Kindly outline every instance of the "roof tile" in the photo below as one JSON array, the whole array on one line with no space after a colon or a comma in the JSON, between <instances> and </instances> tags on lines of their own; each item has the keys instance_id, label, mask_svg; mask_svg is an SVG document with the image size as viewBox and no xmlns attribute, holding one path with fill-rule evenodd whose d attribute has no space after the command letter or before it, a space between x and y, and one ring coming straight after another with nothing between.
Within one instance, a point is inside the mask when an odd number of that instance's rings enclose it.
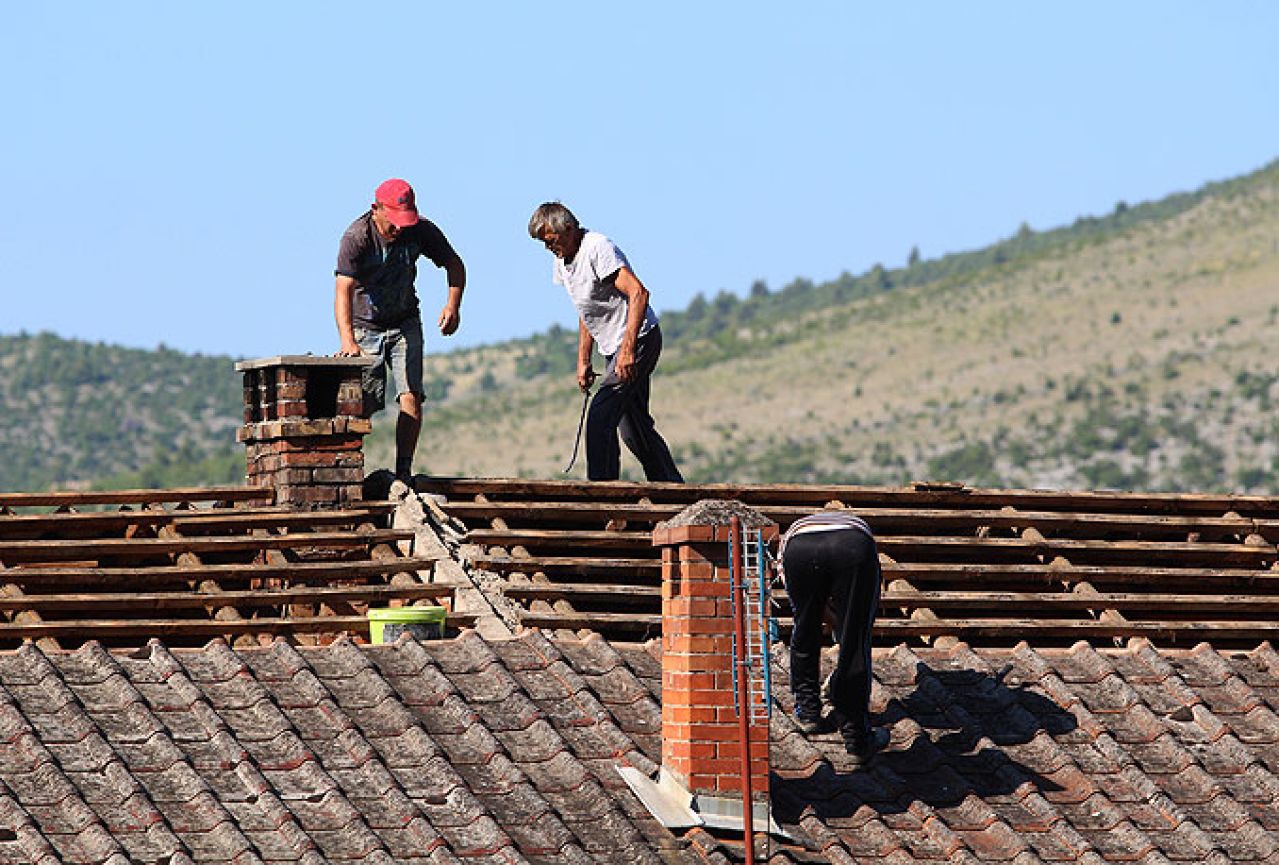
<instances>
[{"instance_id":1,"label":"roof tile","mask_svg":"<svg viewBox=\"0 0 1279 865\"><path fill-rule=\"evenodd\" d=\"M161 855L184 844L195 859L390 862L574 861L682 859L680 842L649 817L615 772L624 761L657 770L660 668L649 646L615 646L597 638L553 643L537 631L510 640L491 643L470 632L461 639L362 648L344 639L324 648L233 649L217 640L201 651L170 652L158 643L132 657L112 656L93 644L68 657L24 649L0 657L0 780L13 790L8 810L0 787L0 862L8 832L45 841L46 859L100 832L119 841L115 856ZM804 737L780 711L773 721L773 814L812 842L813 850L773 850L772 861L1098 862L1278 861L1279 732L1269 700L1279 695L1279 658L1267 645L1249 653L1168 652L1134 640L1123 650L1042 650L902 649L877 652L873 704L893 733L889 748L864 768L853 769L836 733ZM711 861L727 861L741 852L703 832L690 834ZM774 683L787 702L783 664Z\"/></svg>"}]
</instances>

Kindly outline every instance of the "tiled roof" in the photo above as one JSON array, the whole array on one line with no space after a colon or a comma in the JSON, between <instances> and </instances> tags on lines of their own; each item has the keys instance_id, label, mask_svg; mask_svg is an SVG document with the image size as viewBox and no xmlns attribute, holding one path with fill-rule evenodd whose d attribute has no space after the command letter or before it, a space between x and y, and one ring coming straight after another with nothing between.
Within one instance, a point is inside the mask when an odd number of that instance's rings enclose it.
<instances>
[{"instance_id":1,"label":"tiled roof","mask_svg":"<svg viewBox=\"0 0 1279 865\"><path fill-rule=\"evenodd\" d=\"M201 649L170 649L155 641L133 654L109 653L93 642L74 652L45 651L30 644L0 655L0 863L356 862L361 863L738 862L741 841L702 829L673 833L650 817L615 768L626 764L653 775L660 757L660 664L651 647L611 643L601 638L552 641L536 630L498 641L467 631L454 640L366 647L344 639L323 647L232 648L218 640ZM781 705L772 721L773 816L793 837L759 839L761 859L772 862L1279 862L1279 657L1267 643L1248 651L1158 649L1137 639L1124 648L1015 648L877 649L872 708L893 736L887 750L862 769L853 769L836 734L804 736L788 719L784 669L773 681Z\"/></svg>"}]
</instances>

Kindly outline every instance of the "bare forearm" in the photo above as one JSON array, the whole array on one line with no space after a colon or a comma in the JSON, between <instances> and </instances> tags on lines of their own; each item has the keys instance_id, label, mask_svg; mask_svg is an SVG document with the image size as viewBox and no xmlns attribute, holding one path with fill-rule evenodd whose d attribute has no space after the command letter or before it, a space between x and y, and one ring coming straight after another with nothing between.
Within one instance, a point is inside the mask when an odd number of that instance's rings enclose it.
<instances>
[{"instance_id":1,"label":"bare forearm","mask_svg":"<svg viewBox=\"0 0 1279 865\"><path fill-rule=\"evenodd\" d=\"M641 286L640 290L632 297L628 298L627 318L622 343L625 348L633 352L637 342L640 330L646 316L648 304L648 291Z\"/></svg>"},{"instance_id":2,"label":"bare forearm","mask_svg":"<svg viewBox=\"0 0 1279 865\"><path fill-rule=\"evenodd\" d=\"M579 328L578 361L579 368L590 366L594 347L594 340L583 322L579 318Z\"/></svg>"},{"instance_id":3,"label":"bare forearm","mask_svg":"<svg viewBox=\"0 0 1279 865\"><path fill-rule=\"evenodd\" d=\"M348 277L339 276L336 281L335 296L335 319L340 341L339 355L348 355L359 354L360 350L354 336L353 317L352 309L355 281Z\"/></svg>"},{"instance_id":4,"label":"bare forearm","mask_svg":"<svg viewBox=\"0 0 1279 865\"><path fill-rule=\"evenodd\" d=\"M448 283L448 289L449 295L448 302L450 306L459 309L467 282L467 274L464 262L458 257L454 257L445 267Z\"/></svg>"}]
</instances>

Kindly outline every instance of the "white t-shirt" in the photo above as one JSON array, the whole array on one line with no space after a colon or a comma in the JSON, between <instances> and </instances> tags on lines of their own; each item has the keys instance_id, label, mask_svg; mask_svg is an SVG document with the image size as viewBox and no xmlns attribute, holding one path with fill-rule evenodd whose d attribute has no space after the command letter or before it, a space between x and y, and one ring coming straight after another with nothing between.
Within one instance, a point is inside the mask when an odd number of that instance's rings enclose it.
<instances>
[{"instance_id":1,"label":"white t-shirt","mask_svg":"<svg viewBox=\"0 0 1279 865\"><path fill-rule=\"evenodd\" d=\"M630 267L624 253L607 237L598 232L586 231L579 248L571 263L566 264L562 259L555 259L553 279L556 283L564 285L582 320L604 356L610 357L618 351L624 338L628 306L626 296L615 287L616 277L622 266ZM649 304L639 331L641 337L658 325L657 315Z\"/></svg>"}]
</instances>

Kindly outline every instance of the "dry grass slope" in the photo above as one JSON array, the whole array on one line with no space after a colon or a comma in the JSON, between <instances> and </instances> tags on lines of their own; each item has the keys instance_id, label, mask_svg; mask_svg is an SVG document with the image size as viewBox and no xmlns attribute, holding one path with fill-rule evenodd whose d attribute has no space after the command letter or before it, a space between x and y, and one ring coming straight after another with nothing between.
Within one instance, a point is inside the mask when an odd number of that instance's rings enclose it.
<instances>
[{"instance_id":1,"label":"dry grass slope","mask_svg":"<svg viewBox=\"0 0 1279 865\"><path fill-rule=\"evenodd\" d=\"M653 411L691 481L903 482L918 479L1054 488L1203 489L1274 492L1279 435L1271 410L1271 385L1279 376L1272 346L1279 309L1279 183L1273 170L1240 191L1209 197L1174 218L1139 225L1102 241L988 269L976 276L899 289L764 326L791 334L779 347L656 376ZM493 346L427 359L432 371L455 381L450 398L427 419L418 465L436 474L558 477L571 450L580 399L569 376L520 378L512 351ZM369 449L372 465L389 463L389 424L383 419ZM698 346L669 340L664 364L671 369ZM635 463L626 462L628 476L638 477Z\"/></svg>"}]
</instances>

